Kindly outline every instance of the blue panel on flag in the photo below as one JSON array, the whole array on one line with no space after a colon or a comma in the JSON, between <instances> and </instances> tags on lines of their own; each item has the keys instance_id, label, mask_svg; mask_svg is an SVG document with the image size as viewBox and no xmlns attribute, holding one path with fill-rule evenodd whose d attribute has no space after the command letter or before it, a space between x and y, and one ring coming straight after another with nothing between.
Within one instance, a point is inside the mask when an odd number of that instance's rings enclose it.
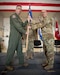
<instances>
[{"instance_id":1,"label":"blue panel on flag","mask_svg":"<svg viewBox=\"0 0 60 75\"><path fill-rule=\"evenodd\" d=\"M32 13L30 5L29 7L29 14L31 17L32 19Z\"/></svg>"}]
</instances>

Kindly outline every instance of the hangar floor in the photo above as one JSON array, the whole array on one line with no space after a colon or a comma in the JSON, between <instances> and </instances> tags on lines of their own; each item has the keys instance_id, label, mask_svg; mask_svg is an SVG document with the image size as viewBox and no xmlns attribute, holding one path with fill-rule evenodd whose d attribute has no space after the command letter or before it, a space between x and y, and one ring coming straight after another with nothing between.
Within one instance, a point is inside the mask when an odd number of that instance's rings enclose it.
<instances>
[{"instance_id":1,"label":"hangar floor","mask_svg":"<svg viewBox=\"0 0 60 75\"><path fill-rule=\"evenodd\" d=\"M42 52L36 52L35 50L34 55L34 59L25 60L28 64L29 62L29 66L24 68L25 67L19 67L18 62L17 56L15 53L13 60L13 65L15 69L14 71L9 71L4 75L60 75L60 52L56 52L58 53L55 52L55 56L54 64L54 68L50 71L48 71L44 70L42 66L41 65L45 60L46 59L44 53L45 52L40 51ZM6 58L6 53L0 53L0 75L3 75L1 73L3 69L4 71ZM25 56L25 53L24 54Z\"/></svg>"}]
</instances>

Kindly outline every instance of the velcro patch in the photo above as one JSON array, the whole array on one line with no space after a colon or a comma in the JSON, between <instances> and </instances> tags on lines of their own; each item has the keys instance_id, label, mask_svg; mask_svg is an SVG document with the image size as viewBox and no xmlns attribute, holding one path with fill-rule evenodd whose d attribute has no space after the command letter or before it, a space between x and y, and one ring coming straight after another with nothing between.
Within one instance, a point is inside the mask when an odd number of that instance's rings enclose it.
<instances>
[{"instance_id":1,"label":"velcro patch","mask_svg":"<svg viewBox=\"0 0 60 75\"><path fill-rule=\"evenodd\" d=\"M16 18L16 16L14 15L12 15L12 18Z\"/></svg>"}]
</instances>

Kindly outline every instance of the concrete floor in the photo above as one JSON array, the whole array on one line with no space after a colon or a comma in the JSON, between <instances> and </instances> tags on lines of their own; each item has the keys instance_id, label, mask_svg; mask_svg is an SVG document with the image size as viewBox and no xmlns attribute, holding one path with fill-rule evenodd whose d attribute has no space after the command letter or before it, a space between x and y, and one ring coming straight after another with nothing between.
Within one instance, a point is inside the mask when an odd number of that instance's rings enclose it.
<instances>
[{"instance_id":1,"label":"concrete floor","mask_svg":"<svg viewBox=\"0 0 60 75\"><path fill-rule=\"evenodd\" d=\"M34 59L30 60L32 59L27 60L25 59L26 62L29 63L29 66L25 68L23 67L19 67L18 63L19 64L16 53L13 58L13 64L12 65L14 66L15 70L13 71L9 71L4 75L60 75L60 52L56 52L58 53L55 52L55 57L54 64L54 69L53 67L52 71L49 72L49 71L44 70L42 66L41 65L45 60L46 59L44 53L44 51L43 53L41 48L41 50L36 48L34 54ZM1 74L2 70L6 69L5 68L6 54L7 53L0 53L0 75L3 75ZM37 53L37 51L38 51L38 52ZM25 57L25 54L24 55Z\"/></svg>"}]
</instances>

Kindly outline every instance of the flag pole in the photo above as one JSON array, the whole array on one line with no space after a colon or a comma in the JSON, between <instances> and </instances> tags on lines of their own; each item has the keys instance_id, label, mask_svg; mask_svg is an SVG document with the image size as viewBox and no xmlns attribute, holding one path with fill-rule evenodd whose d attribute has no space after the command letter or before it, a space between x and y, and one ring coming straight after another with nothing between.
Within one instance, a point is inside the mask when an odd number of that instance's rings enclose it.
<instances>
[{"instance_id":1,"label":"flag pole","mask_svg":"<svg viewBox=\"0 0 60 75\"><path fill-rule=\"evenodd\" d=\"M28 48L28 43L29 33L29 29L27 25L27 31L28 33L26 39L26 52Z\"/></svg>"},{"instance_id":2,"label":"flag pole","mask_svg":"<svg viewBox=\"0 0 60 75\"><path fill-rule=\"evenodd\" d=\"M26 53L28 49L28 44L29 40L28 42L29 34L29 29L27 24L27 31L28 33L26 39ZM29 6L29 12L30 10L30 4ZM31 23L32 22L29 22L29 26Z\"/></svg>"}]
</instances>

